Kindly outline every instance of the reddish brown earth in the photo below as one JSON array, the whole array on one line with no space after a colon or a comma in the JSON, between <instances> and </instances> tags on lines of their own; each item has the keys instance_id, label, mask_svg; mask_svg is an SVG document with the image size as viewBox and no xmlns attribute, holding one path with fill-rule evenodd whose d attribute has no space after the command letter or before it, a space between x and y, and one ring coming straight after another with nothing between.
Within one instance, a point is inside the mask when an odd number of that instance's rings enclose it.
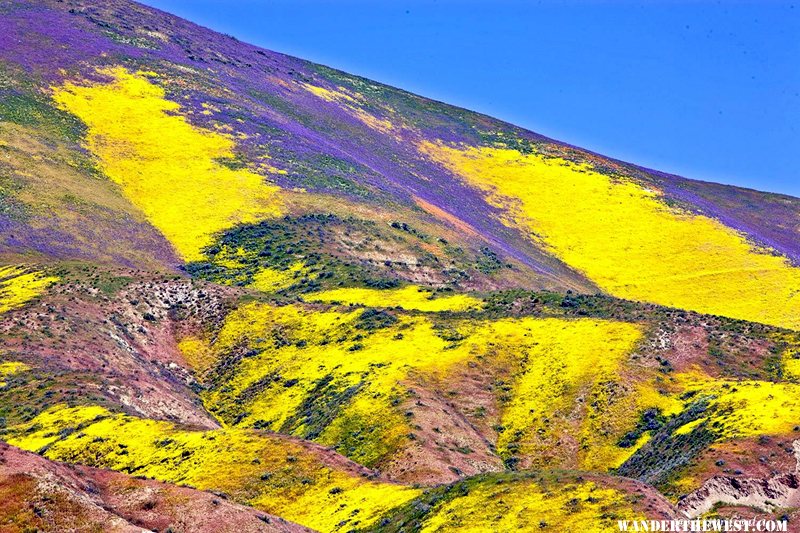
<instances>
[{"instance_id":1,"label":"reddish brown earth","mask_svg":"<svg viewBox=\"0 0 800 533\"><path fill-rule=\"evenodd\" d=\"M388 465L381 468L382 473L394 480L407 483L434 484L453 482L463 477L489 472L504 471L502 460L495 454L493 444L462 413L453 402L427 388L411 386L411 397L404 403L402 409L411 415L409 421L413 430L413 438L408 445L394 455Z\"/></svg>"},{"instance_id":2,"label":"reddish brown earth","mask_svg":"<svg viewBox=\"0 0 800 533\"><path fill-rule=\"evenodd\" d=\"M4 314L0 319L0 347L8 359L22 361L52 379L63 381L64 401L76 396L94 395L104 403L138 416L167 420L202 428L218 427L217 423L205 410L192 388L196 380L177 347L177 336L195 328L210 327L224 315L227 300L235 293L232 289L173 277L154 278L134 282L122 272L103 281L112 288L106 293L82 281L56 285L34 305Z\"/></svg>"},{"instance_id":3,"label":"reddish brown earth","mask_svg":"<svg viewBox=\"0 0 800 533\"><path fill-rule=\"evenodd\" d=\"M661 519L665 520L678 519L683 517L681 512L652 486L633 479L613 476L597 476L587 475L586 478L608 487L613 488L631 496L633 505L635 509L651 519Z\"/></svg>"},{"instance_id":4,"label":"reddish brown earth","mask_svg":"<svg viewBox=\"0 0 800 533\"><path fill-rule=\"evenodd\" d=\"M771 437L762 436L714 444L701 455L696 464L699 475L703 481L718 475L731 475L766 478L785 472L794 471L797 463L792 438L783 436Z\"/></svg>"},{"instance_id":5,"label":"reddish brown earth","mask_svg":"<svg viewBox=\"0 0 800 533\"><path fill-rule=\"evenodd\" d=\"M678 327L676 331L668 337L670 344L665 357L678 372L689 370L693 365L702 365L708 353L708 334L702 326L690 325Z\"/></svg>"},{"instance_id":6,"label":"reddish brown earth","mask_svg":"<svg viewBox=\"0 0 800 533\"><path fill-rule=\"evenodd\" d=\"M754 509L754 513L770 513L773 519L779 509L794 509L800 507L800 442L784 438L762 437L758 439L728 443L711 447L694 467L699 473L696 479L703 485L677 503L679 509L691 516L697 516L711 510L716 506L730 507L726 516L738 516L736 509L747 507ZM756 462L752 457L759 457Z\"/></svg>"},{"instance_id":7,"label":"reddish brown earth","mask_svg":"<svg viewBox=\"0 0 800 533\"><path fill-rule=\"evenodd\" d=\"M682 372L695 368L712 377L723 378L739 377L764 379L764 364L773 344L762 338L750 338L746 329L742 332L726 331L718 318L690 313L685 313L659 325L650 335L645 346L641 350L641 363L649 364L653 366L666 365L673 371Z\"/></svg>"}]
</instances>

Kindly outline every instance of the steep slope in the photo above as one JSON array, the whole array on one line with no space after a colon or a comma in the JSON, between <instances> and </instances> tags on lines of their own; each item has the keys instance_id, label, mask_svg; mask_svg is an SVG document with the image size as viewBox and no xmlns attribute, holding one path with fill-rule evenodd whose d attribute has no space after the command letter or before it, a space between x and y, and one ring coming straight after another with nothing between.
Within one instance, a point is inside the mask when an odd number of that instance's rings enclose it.
<instances>
[{"instance_id":1,"label":"steep slope","mask_svg":"<svg viewBox=\"0 0 800 533\"><path fill-rule=\"evenodd\" d=\"M63 401L92 401L100 405L115 406L133 414L170 420L204 428L215 428L219 425L205 410L191 389L196 384L174 340L175 331L192 330L224 317L226 301L236 295L229 289L163 275L145 275L127 270L103 271L93 267L71 265L54 270L47 289L36 303L25 308L8 310L0 316L0 345L5 359L25 364L26 374L15 373L14 392L9 391L1 408L7 423L32 414L30 410L21 412L20 398L37 398L36 412ZM6 283L14 283L30 273L10 278Z\"/></svg>"},{"instance_id":2,"label":"steep slope","mask_svg":"<svg viewBox=\"0 0 800 533\"><path fill-rule=\"evenodd\" d=\"M743 503L767 517L794 505L800 402L800 199L674 177L596 155L492 119L331 69L252 46L127 0L11 0L0 5L0 410L3 440L44 458L9 449L4 489L15 496L4 515L43 529L66 529L77 520L116 520L124 530L135 519L162 529L181 512L193 518L208 501L227 498L260 511L223 503L219 520L245 529L266 512L320 531L576 528L616 531L616 518L666 518L681 513L735 513ZM186 507L135 510L119 499L118 482L137 494L157 490L187 501ZM39 505L43 477L16 471L29 463L55 484L67 503L43 517L26 511ZM210 530L208 523L187 521L185 530ZM196 490L134 479L143 475ZM254 530L295 526L263 521Z\"/></svg>"},{"instance_id":3,"label":"steep slope","mask_svg":"<svg viewBox=\"0 0 800 533\"><path fill-rule=\"evenodd\" d=\"M81 121L87 126L85 146L98 158L96 165L170 242L182 257L197 260L214 232L274 215L316 212L325 200L325 211L371 209L390 217L396 204L416 206L400 222L413 223L421 217L439 226L450 225L469 238L472 250L485 246L528 271L529 287L604 289L616 295L786 326L795 325L797 273L788 261L796 258L797 200L719 186L712 195L710 186L639 169L539 137L512 126L302 61L251 47L155 11L123 2L107 2L102 6L73 2L11 2L3 18L9 116L41 135L73 143L69 156L79 158ZM59 117L60 131L51 124L34 124L36 115L27 111L36 104L40 115ZM46 56L37 50L51 38L75 44L68 49L59 45ZM621 270L614 255L599 259L593 246L628 255ZM54 90L50 102L35 88L43 82ZM574 235L593 235L590 243L571 242ZM517 175L528 184L526 190L514 189ZM496 175L508 190L492 190ZM758 245L785 257L768 258ZM570 204L569 197L577 191L586 196ZM165 181L148 182L148 176L170 176ZM483 182L474 182L469 172L481 172ZM600 208L608 215L595 219L589 216ZM512 273L500 269L494 276L505 278ZM674 247L687 248L682 255L674 255ZM191 188L181 178L192 174ZM552 181L530 181L542 175ZM16 195L21 211L27 205ZM185 223L190 211L195 223ZM40 251L42 242L28 245ZM763 215L767 204L773 217Z\"/></svg>"}]
</instances>

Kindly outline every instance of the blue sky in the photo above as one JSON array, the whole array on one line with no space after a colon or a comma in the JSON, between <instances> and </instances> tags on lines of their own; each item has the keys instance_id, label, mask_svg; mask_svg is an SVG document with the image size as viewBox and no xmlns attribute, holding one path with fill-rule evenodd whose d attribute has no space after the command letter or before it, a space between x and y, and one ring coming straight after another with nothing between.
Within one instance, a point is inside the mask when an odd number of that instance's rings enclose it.
<instances>
[{"instance_id":1,"label":"blue sky","mask_svg":"<svg viewBox=\"0 0 800 533\"><path fill-rule=\"evenodd\" d=\"M545 135L613 157L684 176L800 196L800 0L708 1L493 0L485 2L445 0L144 0L149 4L251 43L348 71L432 98L495 116Z\"/></svg>"}]
</instances>

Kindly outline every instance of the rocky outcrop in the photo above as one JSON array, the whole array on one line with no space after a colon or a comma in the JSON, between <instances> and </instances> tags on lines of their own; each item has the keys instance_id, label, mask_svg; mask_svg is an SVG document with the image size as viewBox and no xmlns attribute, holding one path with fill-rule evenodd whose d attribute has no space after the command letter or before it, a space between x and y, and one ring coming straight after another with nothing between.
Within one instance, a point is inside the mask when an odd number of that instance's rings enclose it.
<instances>
[{"instance_id":1,"label":"rocky outcrop","mask_svg":"<svg viewBox=\"0 0 800 533\"><path fill-rule=\"evenodd\" d=\"M798 464L794 472L787 472L768 478L751 478L728 476L716 476L706 481L701 488L693 492L679 502L678 509L691 517L695 517L707 512L717 504L723 504L753 507L769 512L777 508L795 507L800 505L800 441L794 441L793 445L795 455L798 459Z\"/></svg>"}]
</instances>

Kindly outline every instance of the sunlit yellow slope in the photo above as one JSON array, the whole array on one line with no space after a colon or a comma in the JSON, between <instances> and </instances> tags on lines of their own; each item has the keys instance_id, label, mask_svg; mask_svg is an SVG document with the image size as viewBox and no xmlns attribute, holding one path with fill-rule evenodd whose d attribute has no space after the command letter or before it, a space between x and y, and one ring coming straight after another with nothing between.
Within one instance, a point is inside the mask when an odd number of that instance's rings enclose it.
<instances>
[{"instance_id":1,"label":"sunlit yellow slope","mask_svg":"<svg viewBox=\"0 0 800 533\"><path fill-rule=\"evenodd\" d=\"M242 358L220 386L204 394L205 406L225 420L237 420L235 424L303 434L309 427L287 423L309 408L309 400L336 391L354 390L352 399L335 412L316 440L333 446L352 440L351 432L357 427L361 434L346 452L351 459L372 467L404 445L413 429L398 402L406 393L405 384L412 375L427 381L447 380L448 373L483 359L510 366L508 398L503 404L497 449L505 457L520 455L527 457L523 463L541 466L563 465L564 450L556 445L562 438L580 442L581 451L567 464L601 470L621 464L635 449L617 447L616 442L634 426L642 409L665 406L658 394L641 395L635 387L615 385L642 333L640 326L623 322L587 319L533 318L455 321L443 330L429 317L399 315L396 322L371 330L358 327L362 312L314 311L297 306L250 303L228 315L212 350L222 354L246 347L249 356Z\"/></svg>"},{"instance_id":2,"label":"sunlit yellow slope","mask_svg":"<svg viewBox=\"0 0 800 533\"><path fill-rule=\"evenodd\" d=\"M5 379L19 373L29 370L30 368L27 364L15 361L4 361L0 363L0 388L5 387L7 383L6 383Z\"/></svg>"},{"instance_id":3,"label":"sunlit yellow slope","mask_svg":"<svg viewBox=\"0 0 800 533\"><path fill-rule=\"evenodd\" d=\"M47 276L37 271L29 270L22 266L0 266L0 313L19 307L38 296L50 285L59 279L52 276Z\"/></svg>"},{"instance_id":4,"label":"sunlit yellow slope","mask_svg":"<svg viewBox=\"0 0 800 533\"><path fill-rule=\"evenodd\" d=\"M615 296L797 329L800 325L800 269L793 267L783 258L755 248L742 235L711 218L694 215L666 205L659 194L629 180L617 179L595 172L587 165L578 165L561 159L523 154L516 150L485 147L451 147L438 143L424 142L420 146L421 151L484 191L489 202L506 210L505 223L528 232L568 264L582 271L601 288Z\"/></svg>"},{"instance_id":5,"label":"sunlit yellow slope","mask_svg":"<svg viewBox=\"0 0 800 533\"><path fill-rule=\"evenodd\" d=\"M32 451L42 450L45 456L52 459L107 468L208 490L222 491L238 501L249 504L320 531L332 531L345 524L350 528L369 525L389 509L401 505L419 494L418 490L391 484L369 481L360 476L324 465L318 456L298 444L249 430L231 429L192 431L179 428L170 423L112 414L99 406L68 407L61 405L40 414L29 423L9 430L5 440L14 445Z\"/></svg>"},{"instance_id":6,"label":"sunlit yellow slope","mask_svg":"<svg viewBox=\"0 0 800 533\"><path fill-rule=\"evenodd\" d=\"M482 305L480 300L465 294L456 294L438 297L431 291L411 285L406 287L395 289L350 288L334 289L310 294L305 297L308 301L337 302L353 305L362 305L372 307L398 307L409 310L416 310L428 312L451 311L455 312L478 308Z\"/></svg>"},{"instance_id":7,"label":"sunlit yellow slope","mask_svg":"<svg viewBox=\"0 0 800 533\"><path fill-rule=\"evenodd\" d=\"M599 470L619 466L635 449L617 447L618 437L632 427L639 412L649 407L663 407L662 402L651 395L641 396L631 389L620 386L620 372L627 358L641 337L641 329L633 324L610 321L542 319L524 319L512 324L519 330L520 338L515 348L525 355L527 364L521 367L517 375L512 397L503 411L497 445L498 451L502 456L521 455L525 457L524 465L545 468L559 462L565 453L559 443L575 438L579 443L577 463L581 468Z\"/></svg>"},{"instance_id":8,"label":"sunlit yellow slope","mask_svg":"<svg viewBox=\"0 0 800 533\"><path fill-rule=\"evenodd\" d=\"M565 484L553 487L543 487L531 480L522 480L511 483L484 483L473 488L465 495L451 500L433 511L422 525L422 533L431 533L443 531L465 533L481 533L489 531L524 531L551 530L594 533L619 531L616 519L641 520L640 514L634 511L628 498L620 491L610 488L601 488L591 481Z\"/></svg>"},{"instance_id":9,"label":"sunlit yellow slope","mask_svg":"<svg viewBox=\"0 0 800 533\"><path fill-rule=\"evenodd\" d=\"M755 380L712 379L698 370L676 375L676 380L683 394L690 393L692 397L706 397L710 399L710 407L703 417L689 423L678 429L677 433L687 433L700 424L707 423L713 426L719 434L721 439L730 439L763 435L786 435L792 433L800 416L800 386L796 383L778 383Z\"/></svg>"},{"instance_id":10,"label":"sunlit yellow slope","mask_svg":"<svg viewBox=\"0 0 800 533\"><path fill-rule=\"evenodd\" d=\"M121 187L123 192L171 242L185 260L200 259L200 250L209 243L212 234L240 223L250 223L279 213L277 187L267 184L262 177L246 170L234 170L219 164L218 159L232 156L233 140L218 133L194 127L176 113L180 105L165 99L164 91L141 75L132 74L123 68L109 68L99 71L102 75L112 78L111 82L86 85L67 84L54 90L54 98L63 108L79 117L88 127L87 147L98 157L105 173Z\"/></svg>"}]
</instances>

